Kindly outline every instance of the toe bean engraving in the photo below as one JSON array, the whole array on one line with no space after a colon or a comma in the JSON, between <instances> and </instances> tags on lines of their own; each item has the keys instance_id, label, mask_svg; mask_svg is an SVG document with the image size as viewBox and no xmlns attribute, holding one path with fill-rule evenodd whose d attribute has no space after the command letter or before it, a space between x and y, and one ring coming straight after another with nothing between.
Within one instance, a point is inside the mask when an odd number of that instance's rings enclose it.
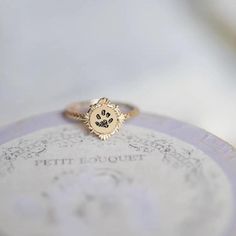
<instances>
[{"instance_id":1,"label":"toe bean engraving","mask_svg":"<svg viewBox=\"0 0 236 236\"><path fill-rule=\"evenodd\" d=\"M95 124L100 127L108 128L111 123L113 122L113 118L108 118L112 115L108 112L107 113L105 109L103 109L100 114L96 114L97 122L96 120Z\"/></svg>"},{"instance_id":2,"label":"toe bean engraving","mask_svg":"<svg viewBox=\"0 0 236 236\"><path fill-rule=\"evenodd\" d=\"M98 114L96 115L97 119L99 119L100 121L101 117L99 114Z\"/></svg>"}]
</instances>

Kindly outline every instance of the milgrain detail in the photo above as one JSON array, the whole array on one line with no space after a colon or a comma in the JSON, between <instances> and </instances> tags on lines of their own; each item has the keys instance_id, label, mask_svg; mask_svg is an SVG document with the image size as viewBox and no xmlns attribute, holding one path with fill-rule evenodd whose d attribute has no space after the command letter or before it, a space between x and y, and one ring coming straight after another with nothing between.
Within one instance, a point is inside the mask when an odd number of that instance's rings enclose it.
<instances>
[{"instance_id":1,"label":"milgrain detail","mask_svg":"<svg viewBox=\"0 0 236 236\"><path fill-rule=\"evenodd\" d=\"M124 103L119 103L119 102L115 104L111 102L107 97L101 97L103 98L84 101L76 102L69 105L64 111L64 115L70 119L79 120L85 123L90 132L96 135L102 140L106 140L119 131L121 127L125 120L129 119L136 116L140 113L138 108L132 105ZM127 112L123 113L120 109L121 106ZM84 109L88 110L84 113Z\"/></svg>"},{"instance_id":2,"label":"milgrain detail","mask_svg":"<svg viewBox=\"0 0 236 236\"><path fill-rule=\"evenodd\" d=\"M119 106L111 103L107 98L101 98L98 102L90 106L89 111L85 114L85 118L84 122L90 131L90 132L95 134L96 135L102 140L106 140L119 131L126 118L124 114L120 111Z\"/></svg>"}]
</instances>

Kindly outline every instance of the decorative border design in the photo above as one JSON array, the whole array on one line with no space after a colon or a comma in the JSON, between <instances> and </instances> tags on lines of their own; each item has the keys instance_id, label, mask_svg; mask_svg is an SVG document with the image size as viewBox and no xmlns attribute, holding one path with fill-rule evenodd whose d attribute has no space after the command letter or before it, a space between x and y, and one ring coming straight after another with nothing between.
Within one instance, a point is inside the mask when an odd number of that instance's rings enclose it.
<instances>
[{"instance_id":1,"label":"decorative border design","mask_svg":"<svg viewBox=\"0 0 236 236\"><path fill-rule=\"evenodd\" d=\"M110 100L106 98L100 98L97 103L90 105L90 107L88 111L85 115L84 117L84 121L83 121L90 131L90 133L94 133L96 135L102 140L106 140L112 136L114 134L119 131L125 119L125 115L121 112L118 105L112 104ZM93 111L98 108L102 106L105 105L109 107L114 110L117 116L117 124L115 128L112 132L107 134L101 133L95 130L94 129L91 124L90 121L90 117Z\"/></svg>"}]
</instances>

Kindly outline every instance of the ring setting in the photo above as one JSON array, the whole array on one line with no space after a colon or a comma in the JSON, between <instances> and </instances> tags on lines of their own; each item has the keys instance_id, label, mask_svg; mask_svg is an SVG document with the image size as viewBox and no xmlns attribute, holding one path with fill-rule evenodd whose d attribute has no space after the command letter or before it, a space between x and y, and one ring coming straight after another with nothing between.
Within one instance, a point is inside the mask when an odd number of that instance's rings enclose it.
<instances>
[{"instance_id":1,"label":"ring setting","mask_svg":"<svg viewBox=\"0 0 236 236\"><path fill-rule=\"evenodd\" d=\"M114 104L107 98L103 97L94 101L86 102L78 102L71 105L65 110L65 115L70 118L82 121L90 131L96 135L102 140L106 140L114 134L119 131L122 125L126 119L136 116L139 112L139 108L126 104ZM119 105L127 107L129 111L125 113L121 112ZM87 112L83 113L80 110L86 105L90 107Z\"/></svg>"}]
</instances>

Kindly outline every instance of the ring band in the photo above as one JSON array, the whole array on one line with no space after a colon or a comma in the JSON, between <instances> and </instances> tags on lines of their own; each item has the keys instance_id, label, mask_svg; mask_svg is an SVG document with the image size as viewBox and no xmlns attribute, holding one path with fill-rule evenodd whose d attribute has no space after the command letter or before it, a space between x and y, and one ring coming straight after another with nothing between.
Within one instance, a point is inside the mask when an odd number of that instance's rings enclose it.
<instances>
[{"instance_id":1,"label":"ring band","mask_svg":"<svg viewBox=\"0 0 236 236\"><path fill-rule=\"evenodd\" d=\"M66 117L76 120L82 121L89 128L90 132L96 134L100 139L105 140L115 133L119 131L120 128L124 121L130 118L137 116L139 113L139 109L135 106L128 104L119 102L115 104L111 103L110 99L104 98L99 99L94 99L87 101L76 102L70 105L66 108L64 113Z\"/></svg>"}]
</instances>

